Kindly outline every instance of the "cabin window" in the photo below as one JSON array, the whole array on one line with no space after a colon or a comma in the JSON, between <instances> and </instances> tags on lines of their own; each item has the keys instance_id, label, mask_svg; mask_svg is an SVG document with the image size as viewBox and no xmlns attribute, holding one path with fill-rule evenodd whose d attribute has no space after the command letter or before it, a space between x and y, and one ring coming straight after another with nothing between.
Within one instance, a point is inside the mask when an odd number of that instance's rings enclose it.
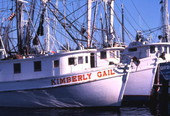
<instances>
[{"instance_id":1,"label":"cabin window","mask_svg":"<svg viewBox=\"0 0 170 116\"><path fill-rule=\"evenodd\" d=\"M128 50L129 52L133 52L137 51L137 48L129 48Z\"/></svg>"},{"instance_id":2,"label":"cabin window","mask_svg":"<svg viewBox=\"0 0 170 116\"><path fill-rule=\"evenodd\" d=\"M150 53L155 53L155 46L150 46Z\"/></svg>"},{"instance_id":3,"label":"cabin window","mask_svg":"<svg viewBox=\"0 0 170 116\"><path fill-rule=\"evenodd\" d=\"M34 70L35 72L40 71L41 71L41 61L35 61L34 64Z\"/></svg>"},{"instance_id":4,"label":"cabin window","mask_svg":"<svg viewBox=\"0 0 170 116\"><path fill-rule=\"evenodd\" d=\"M54 66L54 68L59 67L59 60L54 60L53 64Z\"/></svg>"},{"instance_id":5,"label":"cabin window","mask_svg":"<svg viewBox=\"0 0 170 116\"><path fill-rule=\"evenodd\" d=\"M107 58L106 53L106 51L101 51L100 54L100 58L103 59Z\"/></svg>"},{"instance_id":6,"label":"cabin window","mask_svg":"<svg viewBox=\"0 0 170 116\"><path fill-rule=\"evenodd\" d=\"M19 63L15 63L14 66L14 72L15 74L20 73L21 73L21 64Z\"/></svg>"},{"instance_id":7,"label":"cabin window","mask_svg":"<svg viewBox=\"0 0 170 116\"><path fill-rule=\"evenodd\" d=\"M83 64L83 57L81 56L79 57L78 58L78 64Z\"/></svg>"},{"instance_id":8,"label":"cabin window","mask_svg":"<svg viewBox=\"0 0 170 116\"><path fill-rule=\"evenodd\" d=\"M110 58L115 58L115 51L110 51Z\"/></svg>"},{"instance_id":9,"label":"cabin window","mask_svg":"<svg viewBox=\"0 0 170 116\"><path fill-rule=\"evenodd\" d=\"M88 63L88 56L85 56L85 62Z\"/></svg>"},{"instance_id":10,"label":"cabin window","mask_svg":"<svg viewBox=\"0 0 170 116\"><path fill-rule=\"evenodd\" d=\"M117 51L116 57L117 56L119 59L120 57L120 51Z\"/></svg>"},{"instance_id":11,"label":"cabin window","mask_svg":"<svg viewBox=\"0 0 170 116\"><path fill-rule=\"evenodd\" d=\"M167 46L164 47L164 52L167 53Z\"/></svg>"},{"instance_id":12,"label":"cabin window","mask_svg":"<svg viewBox=\"0 0 170 116\"><path fill-rule=\"evenodd\" d=\"M69 58L68 59L68 64L70 65L74 65L75 63L75 58L73 57Z\"/></svg>"},{"instance_id":13,"label":"cabin window","mask_svg":"<svg viewBox=\"0 0 170 116\"><path fill-rule=\"evenodd\" d=\"M90 55L90 62L91 68L94 68L95 66L95 55L96 54L92 53Z\"/></svg>"},{"instance_id":14,"label":"cabin window","mask_svg":"<svg viewBox=\"0 0 170 116\"><path fill-rule=\"evenodd\" d=\"M158 51L161 52L162 52L162 46L158 46Z\"/></svg>"}]
</instances>

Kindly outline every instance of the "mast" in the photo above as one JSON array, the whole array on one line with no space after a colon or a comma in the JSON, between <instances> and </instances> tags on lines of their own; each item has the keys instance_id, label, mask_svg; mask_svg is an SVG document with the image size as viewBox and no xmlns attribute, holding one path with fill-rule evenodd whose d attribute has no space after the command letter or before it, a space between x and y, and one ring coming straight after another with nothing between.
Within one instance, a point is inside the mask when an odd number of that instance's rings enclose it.
<instances>
[{"instance_id":1,"label":"mast","mask_svg":"<svg viewBox=\"0 0 170 116\"><path fill-rule=\"evenodd\" d=\"M162 42L170 42L170 31L169 27L170 29L169 24L169 19L168 4L168 0L161 0L161 2L160 2L162 6L161 8L162 18L162 23L163 27L162 31L163 37Z\"/></svg>"},{"instance_id":2,"label":"mast","mask_svg":"<svg viewBox=\"0 0 170 116\"><path fill-rule=\"evenodd\" d=\"M46 26L45 31L46 31L45 40L45 48L46 52L49 52L50 50L50 26L49 28L50 21L48 15L47 9L45 7L45 28Z\"/></svg>"},{"instance_id":3,"label":"mast","mask_svg":"<svg viewBox=\"0 0 170 116\"><path fill-rule=\"evenodd\" d=\"M30 52L31 46L31 40L33 31L32 27L33 27L32 23L34 22L34 18L35 10L36 0L32 0L31 2L31 6L28 14L29 16L27 25L26 29L27 27L26 31L25 46L24 45L25 49L25 54L27 54L27 56Z\"/></svg>"},{"instance_id":4,"label":"mast","mask_svg":"<svg viewBox=\"0 0 170 116\"><path fill-rule=\"evenodd\" d=\"M122 9L122 41L124 44L125 39L124 41L124 5L122 3L121 7Z\"/></svg>"},{"instance_id":5,"label":"mast","mask_svg":"<svg viewBox=\"0 0 170 116\"><path fill-rule=\"evenodd\" d=\"M92 8L91 10L92 4L92 0L88 0L87 3L87 48L90 48L91 44L91 12Z\"/></svg>"},{"instance_id":6,"label":"mast","mask_svg":"<svg viewBox=\"0 0 170 116\"><path fill-rule=\"evenodd\" d=\"M48 11L47 7L45 3L48 1L44 0L43 3L44 1L43 5L44 3L45 13L45 20L44 25L46 34L45 32L45 40L44 38L45 46L45 51L47 52L51 52L52 48L51 43L52 43L51 39L52 41L53 35L51 35L50 30L50 25L51 21L49 15L48 16ZM57 8L58 6L58 0L56 0L55 5ZM56 19L53 19L53 21L56 21ZM66 0L62 1L64 2Z\"/></svg>"},{"instance_id":7,"label":"mast","mask_svg":"<svg viewBox=\"0 0 170 116\"><path fill-rule=\"evenodd\" d=\"M17 31L18 45L18 53L21 54L22 54L22 46L23 32L23 12L22 14L23 10L23 3L20 1L16 0L16 11L17 25Z\"/></svg>"},{"instance_id":8,"label":"mast","mask_svg":"<svg viewBox=\"0 0 170 116\"><path fill-rule=\"evenodd\" d=\"M113 46L114 30L113 28L114 22L114 0L109 0L107 1L108 3L109 17L109 32L108 41L111 46Z\"/></svg>"}]
</instances>

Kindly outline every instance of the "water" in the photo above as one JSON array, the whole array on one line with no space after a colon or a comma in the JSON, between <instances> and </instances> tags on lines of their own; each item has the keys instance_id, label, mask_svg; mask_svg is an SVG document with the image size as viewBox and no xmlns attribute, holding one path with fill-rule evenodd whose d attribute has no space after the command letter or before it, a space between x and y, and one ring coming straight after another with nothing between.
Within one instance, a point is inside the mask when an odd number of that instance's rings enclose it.
<instances>
[{"instance_id":1,"label":"water","mask_svg":"<svg viewBox=\"0 0 170 116\"><path fill-rule=\"evenodd\" d=\"M33 109L15 108L0 108L0 116L170 116L170 102L166 104L168 105L166 106L167 105L161 106L161 104L159 103L154 103L151 105L150 103L149 105L147 104L125 105L119 108L120 109L108 108L97 109L92 108L86 109L54 109L56 108L48 109Z\"/></svg>"}]
</instances>

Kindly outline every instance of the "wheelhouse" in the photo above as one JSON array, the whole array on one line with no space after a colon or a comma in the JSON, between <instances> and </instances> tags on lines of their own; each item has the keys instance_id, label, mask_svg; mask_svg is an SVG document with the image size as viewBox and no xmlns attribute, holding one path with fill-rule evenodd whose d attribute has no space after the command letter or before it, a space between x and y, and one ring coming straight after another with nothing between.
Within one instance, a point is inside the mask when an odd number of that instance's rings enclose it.
<instances>
[{"instance_id":1,"label":"wheelhouse","mask_svg":"<svg viewBox=\"0 0 170 116\"><path fill-rule=\"evenodd\" d=\"M127 49L125 49L124 54L126 54L128 56L134 56L138 58L139 59L150 57L157 56L155 57L159 57L163 54L166 55L170 55L170 44L158 43L139 45L141 43L137 44L132 43L132 45L131 43ZM137 43L136 41L135 43Z\"/></svg>"},{"instance_id":2,"label":"wheelhouse","mask_svg":"<svg viewBox=\"0 0 170 116\"><path fill-rule=\"evenodd\" d=\"M119 47L115 48L116 47L112 48L108 48L100 50L95 49L83 50L73 51L69 52L57 53L52 55L44 56L24 58L19 59L7 60L1 60L0 63L0 81L6 81L23 79L23 80L32 78L36 78L54 76L67 75L71 73L80 73L83 71L89 70L92 68L104 67L107 66L119 63L120 61L120 55L124 48L123 47ZM4 78L3 75L7 75Z\"/></svg>"}]
</instances>

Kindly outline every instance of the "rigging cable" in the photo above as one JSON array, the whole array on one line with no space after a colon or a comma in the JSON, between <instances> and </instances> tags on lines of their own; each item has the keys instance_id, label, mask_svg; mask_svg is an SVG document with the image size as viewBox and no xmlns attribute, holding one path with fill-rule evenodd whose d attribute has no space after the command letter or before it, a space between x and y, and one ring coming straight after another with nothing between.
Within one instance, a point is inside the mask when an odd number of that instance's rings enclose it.
<instances>
[{"instance_id":1,"label":"rigging cable","mask_svg":"<svg viewBox=\"0 0 170 116\"><path fill-rule=\"evenodd\" d=\"M134 0L131 0L132 3L137 12L142 19L146 26L150 29L149 25L148 25L140 13L133 1Z\"/></svg>"},{"instance_id":2,"label":"rigging cable","mask_svg":"<svg viewBox=\"0 0 170 116\"><path fill-rule=\"evenodd\" d=\"M126 33L129 38L132 41L131 37L133 37L134 38L133 34L130 33L130 32L127 30L127 28L124 26L124 29ZM114 13L118 21L122 25L122 23L118 17L114 10ZM129 34L130 34L130 35ZM131 36L130 35L131 35Z\"/></svg>"},{"instance_id":3,"label":"rigging cable","mask_svg":"<svg viewBox=\"0 0 170 116\"><path fill-rule=\"evenodd\" d=\"M132 3L137 12L145 24L148 28L150 31L150 27L146 22L140 13L133 1L134 0L131 0ZM154 32L153 34L156 36L156 34Z\"/></svg>"},{"instance_id":4,"label":"rigging cable","mask_svg":"<svg viewBox=\"0 0 170 116\"><path fill-rule=\"evenodd\" d=\"M148 30L144 30L141 32L146 33L154 33L154 32L162 29L163 28L165 27L163 26L159 26L161 27L156 27Z\"/></svg>"},{"instance_id":5,"label":"rigging cable","mask_svg":"<svg viewBox=\"0 0 170 116\"><path fill-rule=\"evenodd\" d=\"M135 31L137 31L137 30L127 18L125 17L126 20ZM121 13L121 11L119 7L118 8L117 2L116 4L115 2L116 6ZM125 6L125 5L124 4L124 6Z\"/></svg>"},{"instance_id":6,"label":"rigging cable","mask_svg":"<svg viewBox=\"0 0 170 116\"><path fill-rule=\"evenodd\" d=\"M134 22L142 31L142 27L138 24L129 11L126 7L127 6L125 6L124 5L125 9Z\"/></svg>"},{"instance_id":7,"label":"rigging cable","mask_svg":"<svg viewBox=\"0 0 170 116\"><path fill-rule=\"evenodd\" d=\"M133 6L141 18L144 23L148 28L148 33L150 30L150 33L153 33L156 37L156 35L149 26L146 22L137 8L134 2L132 1L134 0L131 0L131 2ZM135 24L136 22L137 26L139 26L141 30L142 30L143 30L141 26L135 21L133 17L127 9L125 6L126 11L129 13L129 14L133 20ZM120 1L123 2L122 0ZM142 32L143 32L144 31L142 31Z\"/></svg>"},{"instance_id":8,"label":"rigging cable","mask_svg":"<svg viewBox=\"0 0 170 116\"><path fill-rule=\"evenodd\" d=\"M132 33L131 34L129 30L128 32L128 30L124 25L124 28L125 32L131 41L132 41L131 37L134 38L133 34ZM122 27L122 23L118 17L118 16L113 8L111 9L113 10L115 17L116 15L116 17L118 21L121 25ZM136 30L135 27L134 30ZM117 4L116 5L117 7ZM119 8L119 10L120 10L120 9ZM132 25L132 27L133 27L133 26Z\"/></svg>"}]
</instances>

